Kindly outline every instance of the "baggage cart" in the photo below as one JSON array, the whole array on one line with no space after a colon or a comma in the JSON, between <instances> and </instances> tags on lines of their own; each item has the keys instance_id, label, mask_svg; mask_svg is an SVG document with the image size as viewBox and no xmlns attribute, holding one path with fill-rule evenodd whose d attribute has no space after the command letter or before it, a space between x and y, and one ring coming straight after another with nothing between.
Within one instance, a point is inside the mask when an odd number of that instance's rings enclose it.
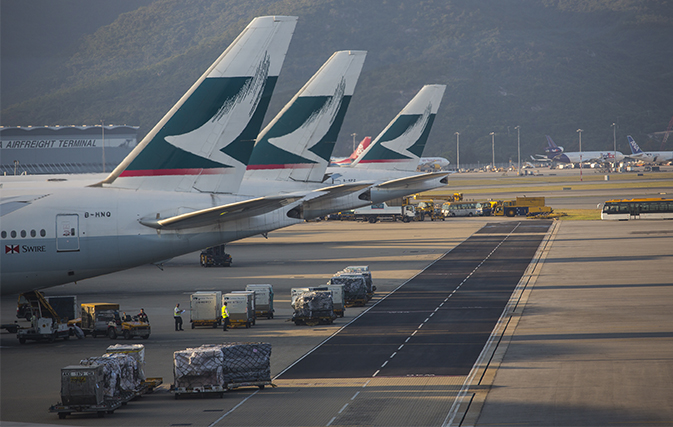
<instances>
[{"instance_id":1,"label":"baggage cart","mask_svg":"<svg viewBox=\"0 0 673 427\"><path fill-rule=\"evenodd\" d=\"M222 296L222 305L226 302L229 315L230 327L243 327L248 328L253 324L254 316L249 310L249 295L232 293L227 293Z\"/></svg>"},{"instance_id":2,"label":"baggage cart","mask_svg":"<svg viewBox=\"0 0 673 427\"><path fill-rule=\"evenodd\" d=\"M103 417L105 413L111 414L123 404L122 399L106 399L104 395L102 386L104 379L103 366L98 364L90 365L71 365L61 369L61 402L51 406L48 410L53 413L57 413L60 419L64 419L74 412L96 412L99 417Z\"/></svg>"},{"instance_id":3,"label":"baggage cart","mask_svg":"<svg viewBox=\"0 0 673 427\"><path fill-rule=\"evenodd\" d=\"M333 310L335 315L339 317L344 317L345 312L344 295L344 286L340 284L333 285L329 283L325 285L320 287L309 287L308 290L311 291L332 291L333 306Z\"/></svg>"},{"instance_id":4,"label":"baggage cart","mask_svg":"<svg viewBox=\"0 0 673 427\"><path fill-rule=\"evenodd\" d=\"M273 288L271 284L250 284L246 286L246 290L253 290L256 292L255 297L255 309L257 318L264 317L268 319L273 319L274 315L273 301L274 297Z\"/></svg>"},{"instance_id":5,"label":"baggage cart","mask_svg":"<svg viewBox=\"0 0 673 427\"><path fill-rule=\"evenodd\" d=\"M221 291L198 291L190 295L190 318L191 328L193 329L197 326L204 326L216 328L222 324L222 315L221 311L222 305L222 295Z\"/></svg>"}]
</instances>

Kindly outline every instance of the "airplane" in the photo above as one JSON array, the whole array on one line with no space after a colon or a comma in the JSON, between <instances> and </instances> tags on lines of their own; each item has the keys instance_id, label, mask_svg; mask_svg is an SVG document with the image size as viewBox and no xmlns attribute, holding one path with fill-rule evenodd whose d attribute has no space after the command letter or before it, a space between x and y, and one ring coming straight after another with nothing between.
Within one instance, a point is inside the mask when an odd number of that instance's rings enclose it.
<instances>
[{"instance_id":1,"label":"airplane","mask_svg":"<svg viewBox=\"0 0 673 427\"><path fill-rule=\"evenodd\" d=\"M361 141L357 147L349 157L341 158L333 158L330 162L330 166L342 166L349 165L370 145L371 141L371 137L367 136Z\"/></svg>"},{"instance_id":2,"label":"airplane","mask_svg":"<svg viewBox=\"0 0 673 427\"><path fill-rule=\"evenodd\" d=\"M662 164L667 163L673 161L673 151L643 152L633 138L629 134L627 137L632 154L627 157L637 160L640 160L649 163L653 163Z\"/></svg>"},{"instance_id":3,"label":"airplane","mask_svg":"<svg viewBox=\"0 0 673 427\"><path fill-rule=\"evenodd\" d=\"M611 163L620 162L626 157L619 151L593 151L571 152L565 152L562 147L556 146L550 136L546 136L548 144L548 147L544 150L549 154L543 155L535 155L540 157L533 160L540 161L546 158L546 159L562 163L607 162Z\"/></svg>"},{"instance_id":4,"label":"airplane","mask_svg":"<svg viewBox=\"0 0 673 427\"><path fill-rule=\"evenodd\" d=\"M416 173L416 171L430 131L446 87L445 85L426 85L418 93L388 125L353 163L347 166L330 167L326 169L327 181L335 185L372 181L376 183L370 190L370 201L374 204L439 187L447 184L449 172Z\"/></svg>"},{"instance_id":5,"label":"airplane","mask_svg":"<svg viewBox=\"0 0 673 427\"><path fill-rule=\"evenodd\" d=\"M297 17L287 16L256 17L145 137L121 164L101 182L87 186L68 185L60 187L4 189L0 201L0 239L5 248L0 254L0 290L3 295L45 288L164 260L200 249L259 234L302 221L287 214L308 197L286 194L249 199L233 193L238 189L296 25Z\"/></svg>"}]
</instances>

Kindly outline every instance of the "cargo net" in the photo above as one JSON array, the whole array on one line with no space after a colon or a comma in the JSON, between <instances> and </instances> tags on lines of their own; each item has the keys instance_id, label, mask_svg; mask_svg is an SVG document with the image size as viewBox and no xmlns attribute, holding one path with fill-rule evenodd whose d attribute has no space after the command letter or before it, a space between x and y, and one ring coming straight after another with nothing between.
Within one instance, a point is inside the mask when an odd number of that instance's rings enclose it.
<instances>
[{"instance_id":1,"label":"cargo net","mask_svg":"<svg viewBox=\"0 0 673 427\"><path fill-rule=\"evenodd\" d=\"M364 299L366 298L367 288L365 277L363 275L355 274L350 274L339 273L331 278L329 284L339 285L340 284L344 286L344 300L347 302Z\"/></svg>"},{"instance_id":2,"label":"cargo net","mask_svg":"<svg viewBox=\"0 0 673 427\"><path fill-rule=\"evenodd\" d=\"M362 275L365 279L366 284L368 293L372 293L374 290L373 285L373 281L371 273L368 266L350 266L345 268L345 269L335 274L337 275L346 274L358 274Z\"/></svg>"},{"instance_id":3,"label":"cargo net","mask_svg":"<svg viewBox=\"0 0 673 427\"><path fill-rule=\"evenodd\" d=\"M144 371L145 357L145 350L143 344L116 344L114 345L108 346L107 350L106 350L108 354L126 354L134 358L138 365L138 378L143 382L146 378Z\"/></svg>"},{"instance_id":4,"label":"cargo net","mask_svg":"<svg viewBox=\"0 0 673 427\"><path fill-rule=\"evenodd\" d=\"M174 365L175 387L192 388L214 386L225 386L232 383L271 382L270 371L271 343L229 343L227 344L206 345L196 348L191 348L174 352Z\"/></svg>"},{"instance_id":5,"label":"cargo net","mask_svg":"<svg viewBox=\"0 0 673 427\"><path fill-rule=\"evenodd\" d=\"M310 291L303 293L297 297L292 305L294 310L293 318L304 318L327 317L333 317L333 300L330 291Z\"/></svg>"},{"instance_id":6,"label":"cargo net","mask_svg":"<svg viewBox=\"0 0 673 427\"><path fill-rule=\"evenodd\" d=\"M139 389L141 381L139 374L138 363L134 357L124 354L105 354L99 357L90 357L80 361L80 365L94 365L98 364L103 366L103 387L105 396L111 398L118 397L127 392L133 392Z\"/></svg>"}]
</instances>

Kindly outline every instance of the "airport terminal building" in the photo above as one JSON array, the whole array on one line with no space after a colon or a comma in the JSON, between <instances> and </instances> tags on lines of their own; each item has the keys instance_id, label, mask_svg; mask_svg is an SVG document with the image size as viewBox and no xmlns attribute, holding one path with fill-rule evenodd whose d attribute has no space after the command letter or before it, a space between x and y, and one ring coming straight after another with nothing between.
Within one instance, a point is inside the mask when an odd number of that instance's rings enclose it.
<instances>
[{"instance_id":1,"label":"airport terminal building","mask_svg":"<svg viewBox=\"0 0 673 427\"><path fill-rule=\"evenodd\" d=\"M89 173L110 172L130 153L137 143L138 127L123 125L98 125L94 126L52 126L0 127L0 175L36 174Z\"/></svg>"}]
</instances>

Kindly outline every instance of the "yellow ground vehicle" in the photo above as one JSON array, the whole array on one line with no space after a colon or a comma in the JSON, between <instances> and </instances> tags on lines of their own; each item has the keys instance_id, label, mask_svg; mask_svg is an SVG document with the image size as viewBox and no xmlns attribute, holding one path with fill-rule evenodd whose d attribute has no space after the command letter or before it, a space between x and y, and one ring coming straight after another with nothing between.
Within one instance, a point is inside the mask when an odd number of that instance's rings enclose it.
<instances>
[{"instance_id":1,"label":"yellow ground vehicle","mask_svg":"<svg viewBox=\"0 0 673 427\"><path fill-rule=\"evenodd\" d=\"M86 335L91 334L94 338L98 336L107 336L111 339L115 339L119 336L123 336L126 339L130 339L135 336L139 336L145 339L149 338L151 332L150 323L131 318L131 316L119 312L119 304L111 303L81 303L82 315L82 329Z\"/></svg>"},{"instance_id":2,"label":"yellow ground vehicle","mask_svg":"<svg viewBox=\"0 0 673 427\"><path fill-rule=\"evenodd\" d=\"M518 216L534 216L552 213L553 211L551 207L545 206L545 197L527 197L517 197L516 200L508 200L496 205L494 215L511 217Z\"/></svg>"}]
</instances>

